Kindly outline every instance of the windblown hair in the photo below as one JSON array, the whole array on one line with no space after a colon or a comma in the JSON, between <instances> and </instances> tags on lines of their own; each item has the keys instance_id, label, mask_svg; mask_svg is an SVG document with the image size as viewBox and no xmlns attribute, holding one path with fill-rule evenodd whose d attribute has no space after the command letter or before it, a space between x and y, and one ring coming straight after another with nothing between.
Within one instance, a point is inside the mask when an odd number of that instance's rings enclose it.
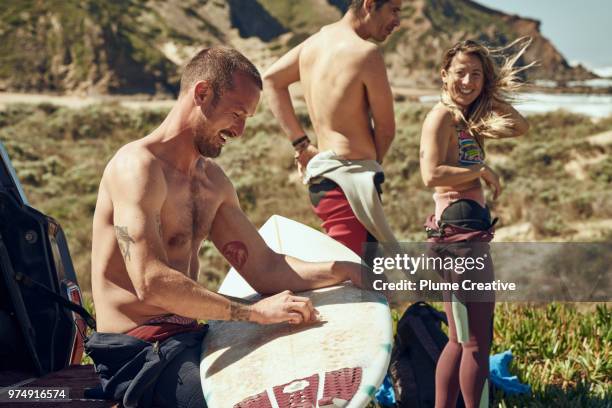
<instances>
[{"instance_id":1,"label":"windblown hair","mask_svg":"<svg viewBox=\"0 0 612 408\"><path fill-rule=\"evenodd\" d=\"M476 140L484 150L484 137L501 138L513 135L512 122L505 116L501 116L493 111L493 102L512 103L518 90L524 85L518 74L532 67L536 62L520 67L514 66L531 43L531 38L521 37L504 47L495 49L490 49L475 41L468 40L457 43L450 49L446 51L443 57L442 69L448 71L455 56L460 53L475 55L481 61L483 70L483 87L479 96L469 107L465 113L453 102L445 86L443 86L441 98L442 103L449 108L456 118L463 122L466 129ZM519 45L519 50L510 56L506 55L508 50Z\"/></svg>"},{"instance_id":2,"label":"windblown hair","mask_svg":"<svg viewBox=\"0 0 612 408\"><path fill-rule=\"evenodd\" d=\"M350 0L349 8L347 9L355 11L359 10L363 5L364 1L365 0ZM391 0L374 0L375 7L375 11L379 9L386 3Z\"/></svg>"},{"instance_id":3,"label":"windblown hair","mask_svg":"<svg viewBox=\"0 0 612 408\"><path fill-rule=\"evenodd\" d=\"M180 86L180 94L185 92L198 81L205 80L210 81L214 97L212 103L216 104L224 91L228 89L233 89L233 75L237 72L242 73L254 81L261 91L262 87L262 80L259 72L252 62L238 51L234 49L226 47L213 47L203 49L195 55L185 67L181 77Z\"/></svg>"}]
</instances>

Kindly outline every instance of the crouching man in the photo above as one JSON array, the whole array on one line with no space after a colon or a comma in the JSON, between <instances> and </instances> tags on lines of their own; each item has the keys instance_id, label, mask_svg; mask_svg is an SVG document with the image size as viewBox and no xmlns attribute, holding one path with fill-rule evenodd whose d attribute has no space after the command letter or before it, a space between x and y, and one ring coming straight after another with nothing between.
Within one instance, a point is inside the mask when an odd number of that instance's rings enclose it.
<instances>
[{"instance_id":1,"label":"crouching man","mask_svg":"<svg viewBox=\"0 0 612 408\"><path fill-rule=\"evenodd\" d=\"M218 156L228 140L242 136L247 117L254 115L262 87L260 75L252 63L237 51L226 48L209 48L201 51L188 63L182 75L178 100L161 125L151 133L120 148L105 168L100 184L93 225L92 264L92 288L99 329L87 341L86 350L93 359L100 378L104 397L122 401L126 407L156 405L182 407L205 406L199 373L201 345L208 326L198 324L196 319L235 320L267 324L283 322L299 324L316 320L317 313L309 299L294 295L292 291L301 291L333 284L349 279L358 281L360 265L346 262L308 263L275 253L266 245L241 209L232 183L213 159ZM253 304L245 304L210 291L196 283L199 269L198 251L204 239L209 239L255 290L263 294L273 295Z\"/></svg>"}]
</instances>

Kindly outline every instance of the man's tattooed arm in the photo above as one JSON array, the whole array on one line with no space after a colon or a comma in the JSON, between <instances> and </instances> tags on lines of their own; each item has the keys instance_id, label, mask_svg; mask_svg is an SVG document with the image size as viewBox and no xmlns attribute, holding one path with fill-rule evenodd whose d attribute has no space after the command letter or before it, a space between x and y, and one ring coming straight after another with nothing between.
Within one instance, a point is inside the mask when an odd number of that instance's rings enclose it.
<instances>
[{"instance_id":1,"label":"man's tattooed arm","mask_svg":"<svg viewBox=\"0 0 612 408\"><path fill-rule=\"evenodd\" d=\"M230 320L237 321L248 321L250 317L251 311L250 307L253 303L252 301L248 301L243 299L227 295L222 295L230 301L229 309L230 311Z\"/></svg>"},{"instance_id":2,"label":"man's tattooed arm","mask_svg":"<svg viewBox=\"0 0 612 408\"><path fill-rule=\"evenodd\" d=\"M120 249L124 259L127 263L131 258L130 253L130 245L135 242L133 238L129 236L127 226L114 226L115 232L117 237L118 243Z\"/></svg>"},{"instance_id":3,"label":"man's tattooed arm","mask_svg":"<svg viewBox=\"0 0 612 408\"><path fill-rule=\"evenodd\" d=\"M250 305L232 301L230 303L230 320L235 321L249 321L251 313L251 309Z\"/></svg>"},{"instance_id":4,"label":"man's tattooed arm","mask_svg":"<svg viewBox=\"0 0 612 408\"><path fill-rule=\"evenodd\" d=\"M236 268L236 270L240 271L246 263L249 255L248 250L246 246L243 242L239 241L232 241L227 243L222 247L221 252L226 259Z\"/></svg>"}]
</instances>

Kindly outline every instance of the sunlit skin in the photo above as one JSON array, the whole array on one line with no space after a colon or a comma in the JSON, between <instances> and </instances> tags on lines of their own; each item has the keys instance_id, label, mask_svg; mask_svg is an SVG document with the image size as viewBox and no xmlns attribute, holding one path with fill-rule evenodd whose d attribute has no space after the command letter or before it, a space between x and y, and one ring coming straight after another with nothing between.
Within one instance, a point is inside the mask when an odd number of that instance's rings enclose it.
<instances>
[{"instance_id":1,"label":"sunlit skin","mask_svg":"<svg viewBox=\"0 0 612 408\"><path fill-rule=\"evenodd\" d=\"M382 162L395 136L395 124L392 95L381 50L370 40L383 41L400 25L402 0L389 0L378 8L374 0L364 0L359 9L351 9L338 21L323 27L302 43L291 50L270 66L264 76L264 84L270 108L291 142L306 134L295 112L289 90L290 83L300 82L318 146L312 144L295 153L298 169L303 169L312 157L320 151L332 150L337 156L347 159L375 160Z\"/></svg>"},{"instance_id":2,"label":"sunlit skin","mask_svg":"<svg viewBox=\"0 0 612 408\"><path fill-rule=\"evenodd\" d=\"M207 105L201 105L199 110L201 115L196 116L196 123L193 128L194 143L197 151L203 156L213 158L218 157L223 147L230 139L240 136L243 132L247 118L251 116L255 110L260 98L260 90L247 78L238 74L233 89L226 91L217 102ZM206 92L205 83L202 82L196 85L195 94Z\"/></svg>"},{"instance_id":3,"label":"sunlit skin","mask_svg":"<svg viewBox=\"0 0 612 408\"><path fill-rule=\"evenodd\" d=\"M216 101L211 84L205 80L199 81L180 94L175 105L162 124L150 134L121 147L106 166L101 182L93 222L92 257L92 288L99 332L124 333L157 316L171 314L202 320L247 320L262 324L285 322L296 324L316 320L316 312L309 298L295 296L290 291L300 291L334 284L350 278L356 281L360 275L360 265L345 262L309 263L277 254L267 246L240 207L235 189L221 167L210 159L219 155L227 141L242 136L247 118L255 113L261 92L253 80L240 74L234 74L232 87L224 90ZM264 294L277 294L250 305L243 305L208 290L196 282L200 267L199 250L205 239L210 240L253 288Z\"/></svg>"},{"instance_id":4,"label":"sunlit skin","mask_svg":"<svg viewBox=\"0 0 612 408\"><path fill-rule=\"evenodd\" d=\"M375 41L382 42L400 25L400 15L402 3L402 0L392 0L387 2L377 10L375 9L372 14L372 20L374 28L372 30L372 37Z\"/></svg>"},{"instance_id":5,"label":"sunlit skin","mask_svg":"<svg viewBox=\"0 0 612 408\"><path fill-rule=\"evenodd\" d=\"M458 167L458 147L456 142L451 142L456 139L456 130L457 120L443 104L439 103L432 110L424 124L421 145L421 170L425 184L429 187L435 187L436 192L441 193L449 191L462 191L480 186L480 178L484 179L487 184L494 186L495 196L499 191L499 179L488 167L482 168L481 164L463 168ZM441 75L444 86L452 100L457 106L465 112L481 93L484 85L484 78L482 64L477 56L460 52L454 56L448 70L442 69ZM445 175L441 177L436 174Z\"/></svg>"},{"instance_id":6,"label":"sunlit skin","mask_svg":"<svg viewBox=\"0 0 612 408\"><path fill-rule=\"evenodd\" d=\"M420 168L424 184L439 193L451 191L462 191L480 187L482 179L491 189L493 194L491 198L496 199L502 191L502 187L499 176L487 164L476 164L469 166L458 166L457 126L461 124L459 120L443 103L437 103L429 113L423 125L420 146ZM448 69L441 69L441 77L448 94L453 102L465 113L478 98L483 91L485 80L482 63L477 55L470 53L459 52L452 59ZM525 134L529 128L529 124L519 112L507 103L494 100L491 109L499 115L509 118L512 123L513 134L505 137L515 137Z\"/></svg>"},{"instance_id":7,"label":"sunlit skin","mask_svg":"<svg viewBox=\"0 0 612 408\"><path fill-rule=\"evenodd\" d=\"M496 77L489 64L494 64L487 49L473 41L465 41L457 44L445 53L443 60L446 67L441 70L444 92L442 101L434 106L424 121L420 141L420 167L423 183L438 193L454 192L446 196L434 196L435 206L435 220L441 230L445 229L440 222L448 208L457 200L468 200L476 205L485 206L487 200L482 189L481 180L491 189L493 201L503 191L499 176L483 161L483 155L479 154L477 160L461 160L464 156L460 146L473 153L479 149L484 154L483 138L520 137L529 127L524 117L505 101L502 92L496 92L485 85L508 80L508 76ZM435 407L450 407L456 405L457 396L461 390L466 407L475 407L489 404L488 400L481 395L486 388L487 363L491 340L486 329L494 310L494 302L468 305L467 316L469 323L469 342L459 342L455 325L449 326L449 342L443 351L436 367ZM445 302L444 308L450 323L456 319L450 302ZM456 218L472 218L471 214Z\"/></svg>"},{"instance_id":8,"label":"sunlit skin","mask_svg":"<svg viewBox=\"0 0 612 408\"><path fill-rule=\"evenodd\" d=\"M484 82L484 78L482 64L480 60L477 56L460 52L454 56L448 69L441 71L442 80L453 102L459 106L464 111L476 100L482 91Z\"/></svg>"}]
</instances>

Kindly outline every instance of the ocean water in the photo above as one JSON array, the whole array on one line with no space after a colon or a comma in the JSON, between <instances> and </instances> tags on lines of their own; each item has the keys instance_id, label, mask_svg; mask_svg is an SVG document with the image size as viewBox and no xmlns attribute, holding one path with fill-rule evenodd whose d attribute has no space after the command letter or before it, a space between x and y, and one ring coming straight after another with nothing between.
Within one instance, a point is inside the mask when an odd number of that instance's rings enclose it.
<instances>
[{"instance_id":1,"label":"ocean water","mask_svg":"<svg viewBox=\"0 0 612 408\"><path fill-rule=\"evenodd\" d=\"M596 79L569 81L564 85L571 87L580 87L603 88L612 88L612 78L596 78ZM548 88L555 88L558 86L558 82L553 80L535 80L534 83L535 85Z\"/></svg>"},{"instance_id":2,"label":"ocean water","mask_svg":"<svg viewBox=\"0 0 612 408\"><path fill-rule=\"evenodd\" d=\"M533 92L520 94L519 101L513 105L522 113L526 115L550 112L560 110L587 115L591 117L598 118L606 117L612 115L612 95L567 94L550 94ZM439 96L434 95L420 97L420 101L424 103L434 103L439 100Z\"/></svg>"},{"instance_id":3,"label":"ocean water","mask_svg":"<svg viewBox=\"0 0 612 408\"><path fill-rule=\"evenodd\" d=\"M592 68L591 71L603 78L612 78L612 66L603 66L605 67L600 67Z\"/></svg>"},{"instance_id":4,"label":"ocean water","mask_svg":"<svg viewBox=\"0 0 612 408\"><path fill-rule=\"evenodd\" d=\"M544 113L559 110L582 114L597 118L606 117L612 115L612 95L567 94L524 93L520 95L519 102L515 106L521 113L528 114Z\"/></svg>"}]
</instances>

